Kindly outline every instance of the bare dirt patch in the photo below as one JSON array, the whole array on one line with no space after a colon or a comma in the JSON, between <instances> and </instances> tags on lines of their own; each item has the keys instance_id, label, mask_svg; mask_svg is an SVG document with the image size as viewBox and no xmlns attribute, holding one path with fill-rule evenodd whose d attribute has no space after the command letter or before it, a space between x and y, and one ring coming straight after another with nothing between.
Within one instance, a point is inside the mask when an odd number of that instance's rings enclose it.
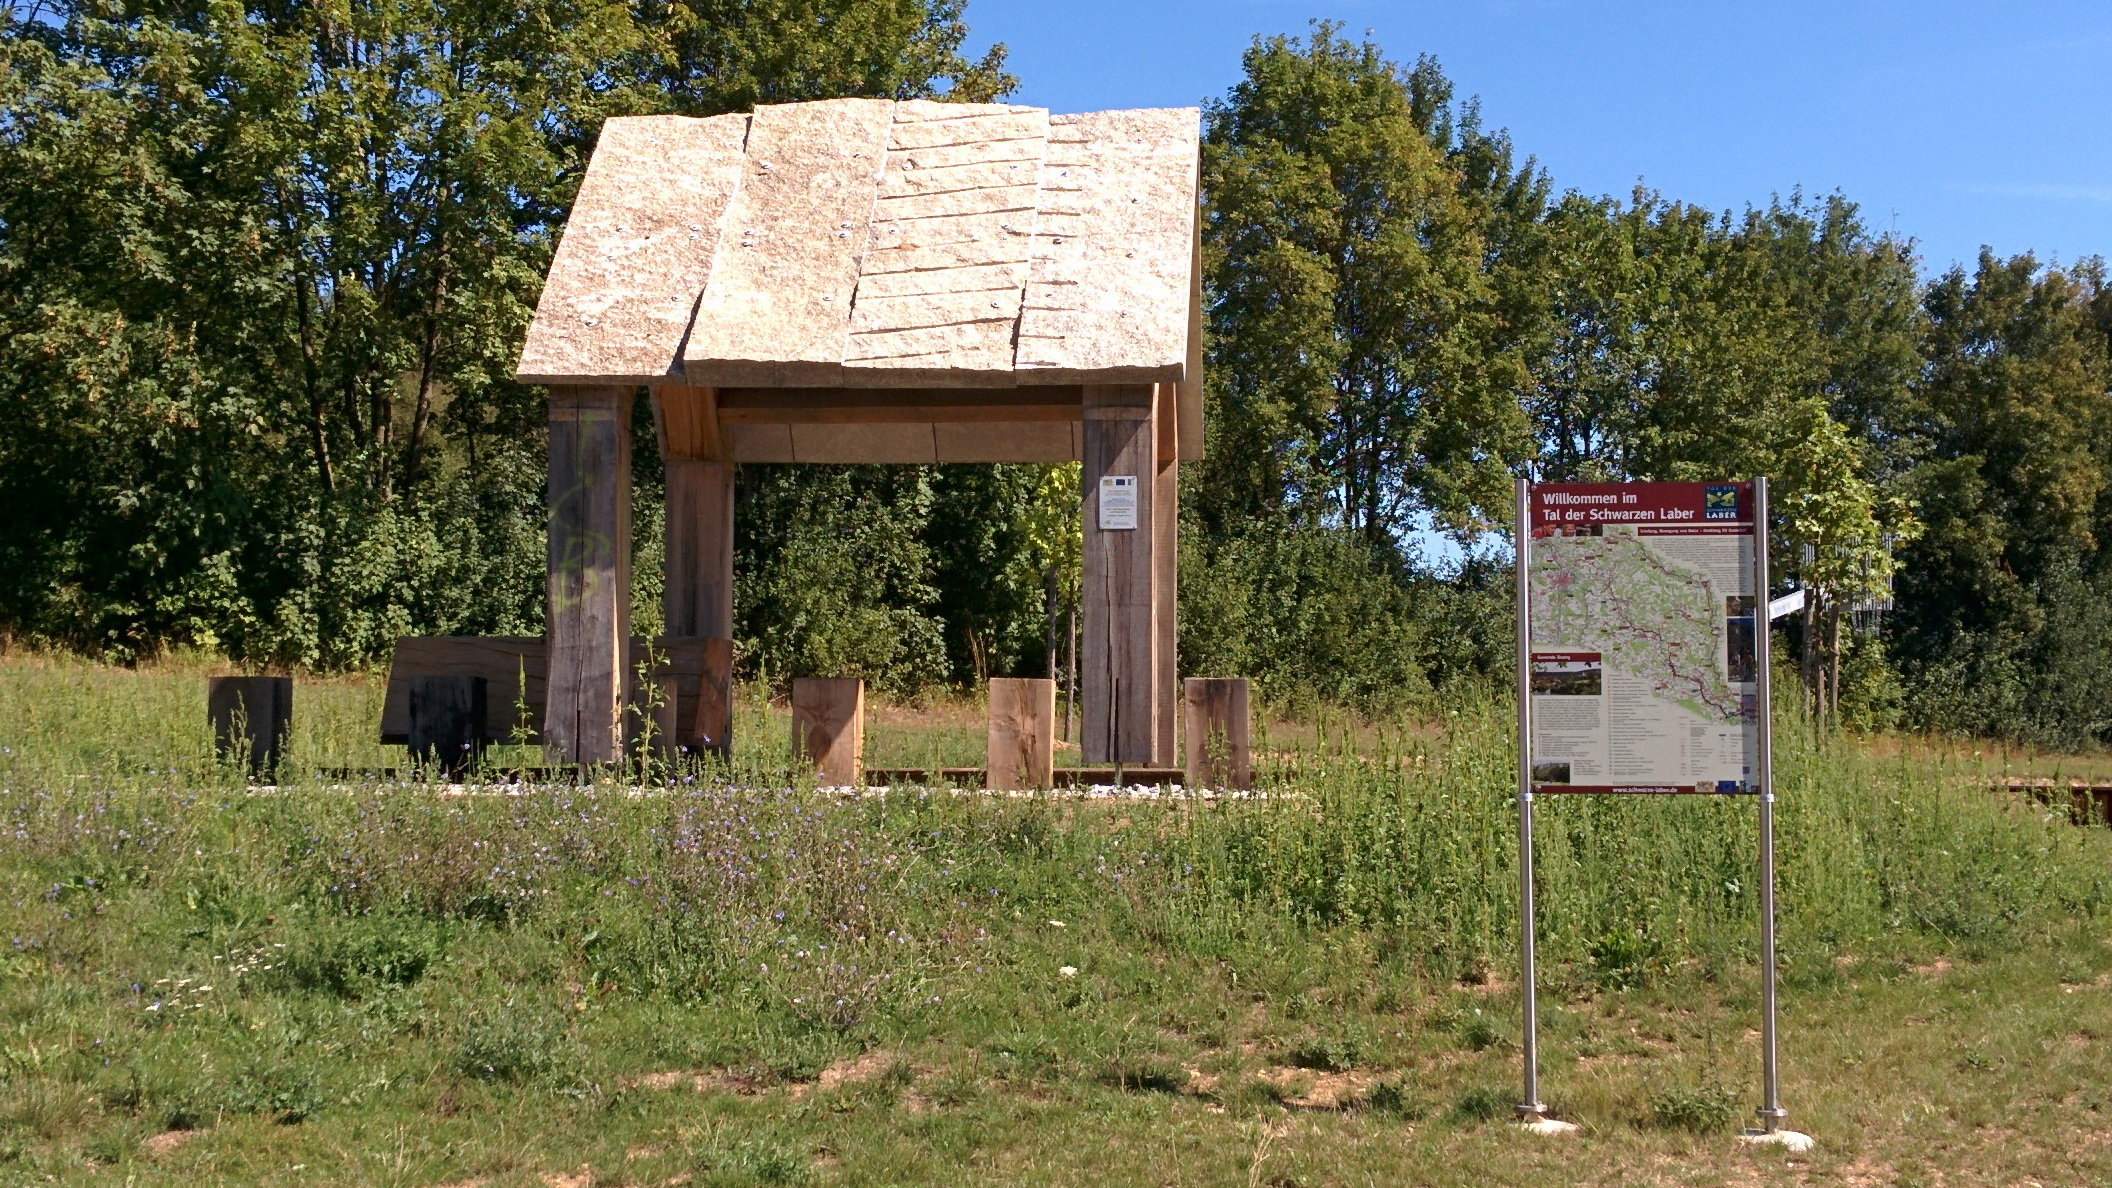
<instances>
[{"instance_id":1,"label":"bare dirt patch","mask_svg":"<svg viewBox=\"0 0 2112 1188\"><path fill-rule=\"evenodd\" d=\"M727 1069L705 1071L685 1070L668 1070L618 1077L616 1084L620 1091L667 1091L685 1088L698 1093L721 1092L753 1097L766 1092L772 1087L765 1081Z\"/></svg>"},{"instance_id":2,"label":"bare dirt patch","mask_svg":"<svg viewBox=\"0 0 2112 1188\"><path fill-rule=\"evenodd\" d=\"M1257 1079L1273 1086L1281 1093L1285 1104L1303 1109L1332 1111L1347 1108L1360 1099L1364 1090L1378 1077L1374 1073L1354 1070L1326 1073L1280 1065L1257 1074Z\"/></svg>"},{"instance_id":3,"label":"bare dirt patch","mask_svg":"<svg viewBox=\"0 0 2112 1188\"><path fill-rule=\"evenodd\" d=\"M153 1135L144 1140L142 1146L148 1155L159 1158L172 1153L202 1133L196 1130L170 1130Z\"/></svg>"},{"instance_id":4,"label":"bare dirt patch","mask_svg":"<svg viewBox=\"0 0 2112 1188\"><path fill-rule=\"evenodd\" d=\"M895 1060L895 1054L885 1049L875 1049L856 1057L838 1061L823 1069L815 1084L824 1093L846 1085L871 1082L880 1078Z\"/></svg>"}]
</instances>

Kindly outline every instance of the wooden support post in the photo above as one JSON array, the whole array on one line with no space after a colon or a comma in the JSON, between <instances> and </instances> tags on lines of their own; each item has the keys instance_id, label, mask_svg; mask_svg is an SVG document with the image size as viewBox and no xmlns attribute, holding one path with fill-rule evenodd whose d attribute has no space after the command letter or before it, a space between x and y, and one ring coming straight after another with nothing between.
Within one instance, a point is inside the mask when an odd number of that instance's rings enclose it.
<instances>
[{"instance_id":1,"label":"wooden support post","mask_svg":"<svg viewBox=\"0 0 2112 1188\"><path fill-rule=\"evenodd\" d=\"M481 675L417 676L409 682L409 714L408 745L411 756L425 769L457 777L476 763L488 738L484 737L489 684Z\"/></svg>"},{"instance_id":2,"label":"wooden support post","mask_svg":"<svg viewBox=\"0 0 2112 1188\"><path fill-rule=\"evenodd\" d=\"M1054 786L1055 681L1048 679L1020 678L992 678L989 683L986 774L985 786L991 790L1036 789Z\"/></svg>"},{"instance_id":3,"label":"wooden support post","mask_svg":"<svg viewBox=\"0 0 2112 1188\"><path fill-rule=\"evenodd\" d=\"M1154 586L1153 593L1156 679L1158 683L1157 718L1152 763L1169 768L1178 761L1176 730L1180 717L1177 635L1178 449L1178 411L1175 384L1159 384L1156 423L1156 485L1154 503Z\"/></svg>"},{"instance_id":4,"label":"wooden support post","mask_svg":"<svg viewBox=\"0 0 2112 1188\"><path fill-rule=\"evenodd\" d=\"M673 458L666 459L664 631L667 636L731 639L733 617L733 525L734 495L732 463Z\"/></svg>"},{"instance_id":5,"label":"wooden support post","mask_svg":"<svg viewBox=\"0 0 2112 1188\"><path fill-rule=\"evenodd\" d=\"M621 388L551 388L549 406L549 505L547 610L548 680L544 741L566 762L583 764L619 761L625 744L623 693L628 683L631 505L630 390Z\"/></svg>"},{"instance_id":6,"label":"wooden support post","mask_svg":"<svg viewBox=\"0 0 2112 1188\"><path fill-rule=\"evenodd\" d=\"M684 684L670 700L666 736L670 742L692 750L711 750L730 757L733 584L734 466L727 457L720 425L720 395L714 388L664 387L655 390L655 412L666 477L663 617L668 637L693 638L702 643L702 674L694 690ZM692 705L689 714L675 713L676 704Z\"/></svg>"},{"instance_id":7,"label":"wooden support post","mask_svg":"<svg viewBox=\"0 0 2112 1188\"><path fill-rule=\"evenodd\" d=\"M1157 749L1160 702L1155 591L1158 582L1157 464L1154 385L1087 385L1083 401L1083 655L1080 676L1083 713L1081 736L1085 763L1152 764Z\"/></svg>"},{"instance_id":8,"label":"wooden support post","mask_svg":"<svg viewBox=\"0 0 2112 1188\"><path fill-rule=\"evenodd\" d=\"M696 749L716 751L722 758L730 758L733 709L732 680L733 653L731 640L726 638L709 638L704 641L704 664L698 692L697 707L689 733L690 745Z\"/></svg>"},{"instance_id":9,"label":"wooden support post","mask_svg":"<svg viewBox=\"0 0 2112 1188\"><path fill-rule=\"evenodd\" d=\"M214 677L209 679L208 710L217 752L222 758L243 755L251 778L274 776L291 729L293 690L291 677L258 677Z\"/></svg>"},{"instance_id":10,"label":"wooden support post","mask_svg":"<svg viewBox=\"0 0 2112 1188\"><path fill-rule=\"evenodd\" d=\"M792 740L795 760L813 762L818 782L833 785L856 785L862 774L863 680L853 679L798 678L793 681L792 714Z\"/></svg>"},{"instance_id":11,"label":"wooden support post","mask_svg":"<svg viewBox=\"0 0 2112 1188\"><path fill-rule=\"evenodd\" d=\"M1189 788L1212 788L1251 789L1253 785L1251 764L1249 682L1242 678L1189 678L1185 683L1186 723L1186 783Z\"/></svg>"}]
</instances>

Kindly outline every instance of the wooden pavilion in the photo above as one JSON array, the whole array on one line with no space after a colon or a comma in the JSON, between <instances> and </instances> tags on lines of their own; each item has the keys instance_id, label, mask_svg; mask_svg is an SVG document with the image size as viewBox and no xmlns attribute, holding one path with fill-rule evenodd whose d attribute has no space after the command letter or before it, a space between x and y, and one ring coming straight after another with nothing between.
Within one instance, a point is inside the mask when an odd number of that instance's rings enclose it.
<instances>
[{"instance_id":1,"label":"wooden pavilion","mask_svg":"<svg viewBox=\"0 0 2112 1188\"><path fill-rule=\"evenodd\" d=\"M512 722L517 660L546 745L573 763L617 759L634 729L629 594L631 400L647 388L666 472L665 680L664 734L694 748L726 739L732 627L733 463L1083 462L1084 555L1081 690L1085 763L1175 763L1177 465L1202 454L1197 110L1186 108L1057 115L1029 106L851 99L779 105L714 118L628 117L606 122L543 291L517 376L550 388L548 614L545 640L402 640L396 671L493 672L492 736ZM401 735L405 710L393 680L383 737Z\"/></svg>"}]
</instances>

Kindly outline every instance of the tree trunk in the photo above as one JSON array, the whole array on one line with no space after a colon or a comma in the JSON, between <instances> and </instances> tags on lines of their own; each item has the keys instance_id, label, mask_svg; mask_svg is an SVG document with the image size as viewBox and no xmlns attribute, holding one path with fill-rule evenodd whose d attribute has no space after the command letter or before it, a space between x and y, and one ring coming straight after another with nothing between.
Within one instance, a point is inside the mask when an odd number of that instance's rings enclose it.
<instances>
[{"instance_id":1,"label":"tree trunk","mask_svg":"<svg viewBox=\"0 0 2112 1188\"><path fill-rule=\"evenodd\" d=\"M1818 646L1820 615L1819 592L1807 585L1801 625L1800 676L1807 710L1813 715L1815 721L1822 717L1823 707L1818 675Z\"/></svg>"},{"instance_id":2,"label":"tree trunk","mask_svg":"<svg viewBox=\"0 0 2112 1188\"><path fill-rule=\"evenodd\" d=\"M1841 606L1837 602L1830 607L1828 650L1828 663L1829 709L1837 723L1840 705L1840 685L1843 639Z\"/></svg>"}]
</instances>

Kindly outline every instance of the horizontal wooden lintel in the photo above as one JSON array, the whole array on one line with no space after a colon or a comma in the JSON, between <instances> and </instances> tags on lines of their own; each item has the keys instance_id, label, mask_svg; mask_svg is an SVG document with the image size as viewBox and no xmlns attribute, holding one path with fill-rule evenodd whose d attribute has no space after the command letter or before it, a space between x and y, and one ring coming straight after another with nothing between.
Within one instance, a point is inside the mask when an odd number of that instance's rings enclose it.
<instances>
[{"instance_id":1,"label":"horizontal wooden lintel","mask_svg":"<svg viewBox=\"0 0 2112 1188\"><path fill-rule=\"evenodd\" d=\"M1081 415L1083 390L1078 385L986 389L724 388L718 392L718 413L723 424L867 424L1079 421Z\"/></svg>"}]
</instances>

